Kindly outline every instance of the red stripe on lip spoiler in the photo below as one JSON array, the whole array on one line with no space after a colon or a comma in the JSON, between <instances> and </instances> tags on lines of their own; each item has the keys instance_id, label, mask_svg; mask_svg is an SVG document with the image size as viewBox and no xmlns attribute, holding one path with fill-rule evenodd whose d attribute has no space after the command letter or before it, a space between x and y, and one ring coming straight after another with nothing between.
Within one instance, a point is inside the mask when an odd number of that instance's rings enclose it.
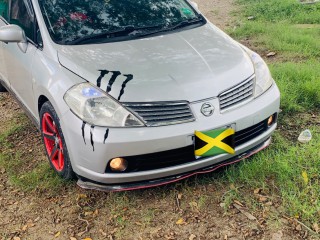
<instances>
[{"instance_id":1,"label":"red stripe on lip spoiler","mask_svg":"<svg viewBox=\"0 0 320 240\"><path fill-rule=\"evenodd\" d=\"M197 170L193 172L182 175L178 175L173 177L169 177L162 179L157 180L134 183L129 183L121 185L107 185L96 183L89 181L84 181L79 178L77 185L84 189L111 192L129 191L134 190L150 188L164 185L176 182L190 177L199 174L203 174L212 172L222 167L230 165L241 161L253 155L269 146L271 142L271 137L266 140L266 141L254 148L238 156L232 161L222 163L215 166L208 167L201 170Z\"/></svg>"}]
</instances>

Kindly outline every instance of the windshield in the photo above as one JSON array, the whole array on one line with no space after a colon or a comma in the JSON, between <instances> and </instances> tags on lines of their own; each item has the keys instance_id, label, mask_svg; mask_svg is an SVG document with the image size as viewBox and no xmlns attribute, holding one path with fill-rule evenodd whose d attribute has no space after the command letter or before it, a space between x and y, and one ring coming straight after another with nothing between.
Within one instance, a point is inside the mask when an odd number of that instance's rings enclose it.
<instances>
[{"instance_id":1,"label":"windshield","mask_svg":"<svg viewBox=\"0 0 320 240\"><path fill-rule=\"evenodd\" d=\"M93 42L115 41L115 38L121 38L128 37L132 38L150 34L165 30L173 30L172 26L186 27L190 22L192 24L200 17L185 0L39 0L40 7L51 36L56 43L65 44L79 43L83 40L94 40Z\"/></svg>"}]
</instances>

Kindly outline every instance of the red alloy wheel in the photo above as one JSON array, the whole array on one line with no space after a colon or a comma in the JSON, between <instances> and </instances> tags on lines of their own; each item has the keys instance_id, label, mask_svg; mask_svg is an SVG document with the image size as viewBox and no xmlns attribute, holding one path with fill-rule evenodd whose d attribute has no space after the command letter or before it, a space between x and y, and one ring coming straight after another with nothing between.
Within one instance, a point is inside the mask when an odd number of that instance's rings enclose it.
<instances>
[{"instance_id":1,"label":"red alloy wheel","mask_svg":"<svg viewBox=\"0 0 320 240\"><path fill-rule=\"evenodd\" d=\"M55 169L59 172L61 172L64 168L65 163L63 151L63 145L62 140L59 133L56 125L52 117L49 113L44 113L43 117L42 118L42 131L45 147L50 160Z\"/></svg>"}]
</instances>

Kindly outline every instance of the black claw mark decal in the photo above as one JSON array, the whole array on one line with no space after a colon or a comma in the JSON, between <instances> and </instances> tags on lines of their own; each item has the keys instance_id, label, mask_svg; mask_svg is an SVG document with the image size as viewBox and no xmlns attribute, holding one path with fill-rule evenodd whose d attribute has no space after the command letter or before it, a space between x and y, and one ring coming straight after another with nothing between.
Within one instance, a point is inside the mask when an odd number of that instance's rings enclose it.
<instances>
[{"instance_id":1,"label":"black claw mark decal","mask_svg":"<svg viewBox=\"0 0 320 240\"><path fill-rule=\"evenodd\" d=\"M107 129L105 134L104 137L104 145L108 137L109 133L109 129Z\"/></svg>"},{"instance_id":2,"label":"black claw mark decal","mask_svg":"<svg viewBox=\"0 0 320 240\"><path fill-rule=\"evenodd\" d=\"M126 74L128 75L123 75L127 77L127 79L123 82L121 90L119 95L118 100L120 100L122 95L124 94L124 90L126 86L127 83L133 79L133 75L131 74Z\"/></svg>"},{"instance_id":3,"label":"black claw mark decal","mask_svg":"<svg viewBox=\"0 0 320 240\"><path fill-rule=\"evenodd\" d=\"M112 75L107 85L107 87L106 92L108 93L112 90L112 86L116 80L120 75L122 75L120 71L99 70L97 71L100 71L100 75L97 80L97 85L100 89L102 80L107 74L112 73ZM124 93L124 90L126 86L129 81L133 80L133 75L131 74L123 74L124 77L126 77L126 80L123 82L118 99L119 101Z\"/></svg>"},{"instance_id":4,"label":"black claw mark decal","mask_svg":"<svg viewBox=\"0 0 320 240\"><path fill-rule=\"evenodd\" d=\"M109 73L109 71L107 70L99 70L101 74L100 75L98 79L97 80L97 85L100 89L101 85L101 82L105 75Z\"/></svg>"},{"instance_id":5,"label":"black claw mark decal","mask_svg":"<svg viewBox=\"0 0 320 240\"><path fill-rule=\"evenodd\" d=\"M85 130L86 122L83 121L82 128L82 134L85 145L86 144L85 137Z\"/></svg>"},{"instance_id":6,"label":"black claw mark decal","mask_svg":"<svg viewBox=\"0 0 320 240\"><path fill-rule=\"evenodd\" d=\"M91 144L93 148L93 152L94 150L94 146L93 135L93 131L95 127L96 126L91 126L90 133Z\"/></svg>"},{"instance_id":7,"label":"black claw mark decal","mask_svg":"<svg viewBox=\"0 0 320 240\"><path fill-rule=\"evenodd\" d=\"M113 73L113 74L108 83L107 90L106 90L108 94L110 91L111 91L113 83L114 83L117 78L117 77L121 75L121 72L119 71L109 71Z\"/></svg>"}]
</instances>

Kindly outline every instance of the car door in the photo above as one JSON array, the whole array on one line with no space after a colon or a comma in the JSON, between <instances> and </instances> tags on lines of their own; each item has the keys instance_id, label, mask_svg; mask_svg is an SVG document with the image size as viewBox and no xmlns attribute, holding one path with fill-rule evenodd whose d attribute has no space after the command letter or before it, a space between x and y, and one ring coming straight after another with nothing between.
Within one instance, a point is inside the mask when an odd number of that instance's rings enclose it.
<instances>
[{"instance_id":1,"label":"car door","mask_svg":"<svg viewBox=\"0 0 320 240\"><path fill-rule=\"evenodd\" d=\"M8 87L9 87L9 83L8 83L6 70L4 57L3 52L3 44L5 43L0 42L0 82L1 80L0 84L4 84L3 83ZM0 28L2 22L0 20Z\"/></svg>"},{"instance_id":2,"label":"car door","mask_svg":"<svg viewBox=\"0 0 320 240\"><path fill-rule=\"evenodd\" d=\"M37 50L36 44L34 43L36 27L36 20L30 0L12 0L9 9L9 23L18 25L24 30L28 40L28 46L26 52L24 52L18 47L17 43L13 43L3 44L3 58L11 90L16 96L21 103L25 106L28 111L34 114L37 114L37 109L35 109L33 89L32 67L35 54Z\"/></svg>"},{"instance_id":3,"label":"car door","mask_svg":"<svg viewBox=\"0 0 320 240\"><path fill-rule=\"evenodd\" d=\"M5 83L6 86L9 87L8 76L6 69L6 66L4 56L3 46L7 44L0 41L0 80ZM9 5L7 1L0 1L0 27L7 25L9 8Z\"/></svg>"}]
</instances>

